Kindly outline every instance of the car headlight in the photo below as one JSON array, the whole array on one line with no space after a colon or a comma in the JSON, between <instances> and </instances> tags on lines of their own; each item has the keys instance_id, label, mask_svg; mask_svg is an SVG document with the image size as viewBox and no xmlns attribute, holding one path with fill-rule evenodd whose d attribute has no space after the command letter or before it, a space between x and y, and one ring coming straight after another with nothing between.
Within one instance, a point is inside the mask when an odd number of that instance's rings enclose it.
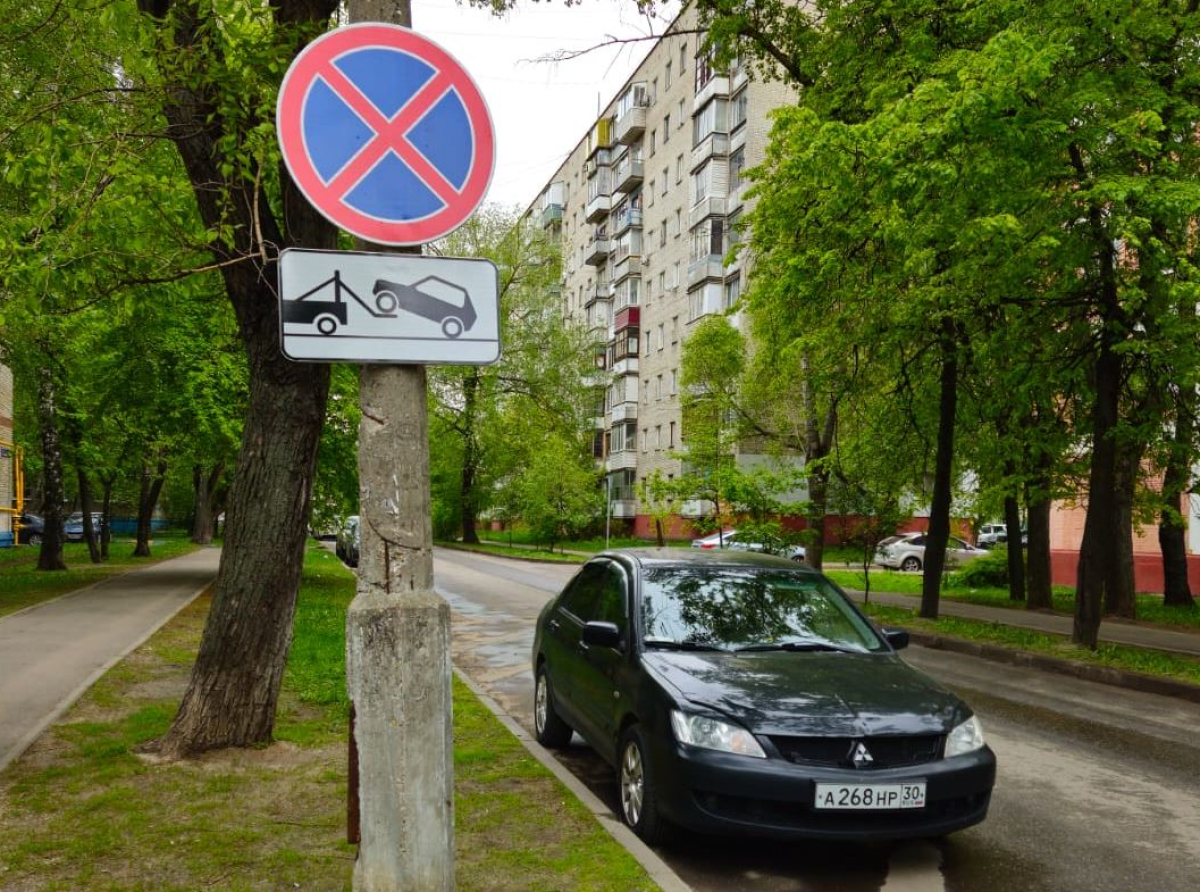
<instances>
[{"instance_id":1,"label":"car headlight","mask_svg":"<svg viewBox=\"0 0 1200 892\"><path fill-rule=\"evenodd\" d=\"M985 743L983 729L977 717L973 716L950 731L945 748L945 758L970 753L982 748Z\"/></svg>"},{"instance_id":2,"label":"car headlight","mask_svg":"<svg viewBox=\"0 0 1200 892\"><path fill-rule=\"evenodd\" d=\"M707 716L685 713L674 709L671 713L671 724L676 737L682 743L696 747L766 759L766 754L752 734L745 729L724 721Z\"/></svg>"}]
</instances>

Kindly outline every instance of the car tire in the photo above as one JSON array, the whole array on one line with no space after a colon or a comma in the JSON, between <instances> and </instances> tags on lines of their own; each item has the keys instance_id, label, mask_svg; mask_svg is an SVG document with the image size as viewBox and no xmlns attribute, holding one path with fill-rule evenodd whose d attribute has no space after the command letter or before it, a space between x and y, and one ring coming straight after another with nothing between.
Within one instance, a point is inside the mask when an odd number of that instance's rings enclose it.
<instances>
[{"instance_id":1,"label":"car tire","mask_svg":"<svg viewBox=\"0 0 1200 892\"><path fill-rule=\"evenodd\" d=\"M551 685L544 664L538 667L535 685L534 707L535 737L541 745L554 749L563 748L569 744L573 732L571 727L560 717L554 708Z\"/></svg>"},{"instance_id":2,"label":"car tire","mask_svg":"<svg viewBox=\"0 0 1200 892\"><path fill-rule=\"evenodd\" d=\"M41 545L43 538L41 533L33 533L28 536L26 540L28 545L36 547Z\"/></svg>"},{"instance_id":3,"label":"car tire","mask_svg":"<svg viewBox=\"0 0 1200 892\"><path fill-rule=\"evenodd\" d=\"M913 572L920 571L922 567L921 559L911 555L902 559L900 569L904 571Z\"/></svg>"},{"instance_id":4,"label":"car tire","mask_svg":"<svg viewBox=\"0 0 1200 892\"><path fill-rule=\"evenodd\" d=\"M633 725L622 735L619 753L618 772L619 795L622 819L639 838L650 846L665 841L669 834L669 826L658 809L656 788L648 760L648 750L638 726Z\"/></svg>"}]
</instances>

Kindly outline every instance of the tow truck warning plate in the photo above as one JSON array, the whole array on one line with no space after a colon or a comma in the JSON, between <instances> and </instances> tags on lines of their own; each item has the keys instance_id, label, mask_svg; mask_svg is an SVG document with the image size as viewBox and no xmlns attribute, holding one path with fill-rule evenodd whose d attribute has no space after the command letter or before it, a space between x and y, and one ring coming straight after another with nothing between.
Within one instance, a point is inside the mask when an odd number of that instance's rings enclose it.
<instances>
[{"instance_id":1,"label":"tow truck warning plate","mask_svg":"<svg viewBox=\"0 0 1200 892\"><path fill-rule=\"evenodd\" d=\"M497 268L488 260L379 253L284 249L279 258L281 349L287 358L298 361L415 364L491 364L500 357L498 278Z\"/></svg>"}]
</instances>

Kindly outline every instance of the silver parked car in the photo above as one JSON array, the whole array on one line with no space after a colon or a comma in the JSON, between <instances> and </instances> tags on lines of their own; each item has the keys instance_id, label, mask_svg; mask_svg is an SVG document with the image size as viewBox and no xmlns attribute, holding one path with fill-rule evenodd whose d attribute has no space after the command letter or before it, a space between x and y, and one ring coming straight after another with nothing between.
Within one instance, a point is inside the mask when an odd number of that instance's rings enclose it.
<instances>
[{"instance_id":1,"label":"silver parked car","mask_svg":"<svg viewBox=\"0 0 1200 892\"><path fill-rule=\"evenodd\" d=\"M1007 541L1007 528L1005 524L993 523L981 525L976 544L981 548L990 548L996 545Z\"/></svg>"},{"instance_id":2,"label":"silver parked car","mask_svg":"<svg viewBox=\"0 0 1200 892\"><path fill-rule=\"evenodd\" d=\"M875 563L883 567L911 571L920 571L924 568L927 536L924 532L913 532L883 539L877 547L875 554ZM947 544L945 566L951 568L958 567L975 558L987 554L986 550L974 547L962 540L951 536Z\"/></svg>"},{"instance_id":3,"label":"silver parked car","mask_svg":"<svg viewBox=\"0 0 1200 892\"><path fill-rule=\"evenodd\" d=\"M725 530L720 533L715 533L702 538L692 540L691 547L708 550L724 548L735 550L758 552L765 552L769 550L761 543L744 541L740 538L737 530ZM798 562L804 561L806 557L805 547L798 545L786 545L779 553L784 556Z\"/></svg>"}]
</instances>

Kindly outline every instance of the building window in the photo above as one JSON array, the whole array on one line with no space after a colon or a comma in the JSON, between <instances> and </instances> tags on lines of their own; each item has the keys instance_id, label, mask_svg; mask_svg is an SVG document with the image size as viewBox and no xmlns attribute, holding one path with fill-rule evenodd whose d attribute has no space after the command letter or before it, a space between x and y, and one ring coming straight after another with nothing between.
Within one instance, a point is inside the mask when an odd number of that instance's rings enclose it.
<instances>
[{"instance_id":1,"label":"building window","mask_svg":"<svg viewBox=\"0 0 1200 892\"><path fill-rule=\"evenodd\" d=\"M675 444L675 432L676 422L672 420L669 424L669 439L668 448L673 448ZM673 474L668 476L668 480L673 478Z\"/></svg>"},{"instance_id":2,"label":"building window","mask_svg":"<svg viewBox=\"0 0 1200 892\"><path fill-rule=\"evenodd\" d=\"M689 293L689 320L694 321L704 315L704 306L705 288L698 288L697 290Z\"/></svg>"},{"instance_id":3,"label":"building window","mask_svg":"<svg viewBox=\"0 0 1200 892\"><path fill-rule=\"evenodd\" d=\"M693 204L697 204L706 199L709 193L710 171L711 164L706 164L692 175L692 182Z\"/></svg>"},{"instance_id":4,"label":"building window","mask_svg":"<svg viewBox=\"0 0 1200 892\"><path fill-rule=\"evenodd\" d=\"M641 450L643 453L647 452L648 440L648 428L642 428L642 443Z\"/></svg>"},{"instance_id":5,"label":"building window","mask_svg":"<svg viewBox=\"0 0 1200 892\"><path fill-rule=\"evenodd\" d=\"M669 168L663 168L662 173L662 182L661 193L664 197L668 192L669 175Z\"/></svg>"},{"instance_id":6,"label":"building window","mask_svg":"<svg viewBox=\"0 0 1200 892\"><path fill-rule=\"evenodd\" d=\"M652 157L655 153L656 149L656 130L652 128L650 132L649 145L649 153Z\"/></svg>"},{"instance_id":7,"label":"building window","mask_svg":"<svg viewBox=\"0 0 1200 892\"><path fill-rule=\"evenodd\" d=\"M659 289L660 293L665 295L667 289L666 276L666 271L659 271ZM663 226L664 240L665 238L665 221Z\"/></svg>"},{"instance_id":8,"label":"building window","mask_svg":"<svg viewBox=\"0 0 1200 892\"><path fill-rule=\"evenodd\" d=\"M713 53L709 52L697 58L695 76L695 92L700 93L703 88L718 74L713 64Z\"/></svg>"},{"instance_id":9,"label":"building window","mask_svg":"<svg viewBox=\"0 0 1200 892\"><path fill-rule=\"evenodd\" d=\"M681 209L675 209L675 229L674 234L677 238L681 234L682 228L682 218Z\"/></svg>"},{"instance_id":10,"label":"building window","mask_svg":"<svg viewBox=\"0 0 1200 892\"><path fill-rule=\"evenodd\" d=\"M740 297L740 274L734 274L724 285L724 296L723 294L724 306L727 309L732 308L738 301Z\"/></svg>"},{"instance_id":11,"label":"building window","mask_svg":"<svg viewBox=\"0 0 1200 892\"><path fill-rule=\"evenodd\" d=\"M662 226L659 231L659 245L664 247L666 240L666 234L667 224L665 220Z\"/></svg>"},{"instance_id":12,"label":"building window","mask_svg":"<svg viewBox=\"0 0 1200 892\"><path fill-rule=\"evenodd\" d=\"M667 60L665 68L665 88L670 88L672 81L672 62Z\"/></svg>"},{"instance_id":13,"label":"building window","mask_svg":"<svg viewBox=\"0 0 1200 892\"><path fill-rule=\"evenodd\" d=\"M648 278L645 293L645 302L647 305L651 302L653 291L653 280Z\"/></svg>"},{"instance_id":14,"label":"building window","mask_svg":"<svg viewBox=\"0 0 1200 892\"><path fill-rule=\"evenodd\" d=\"M686 38L680 47L679 70L681 76L686 70L687 48Z\"/></svg>"},{"instance_id":15,"label":"building window","mask_svg":"<svg viewBox=\"0 0 1200 892\"><path fill-rule=\"evenodd\" d=\"M673 345L678 343L679 318L677 314L676 316L672 317L671 324L671 340Z\"/></svg>"},{"instance_id":16,"label":"building window","mask_svg":"<svg viewBox=\"0 0 1200 892\"><path fill-rule=\"evenodd\" d=\"M670 116L668 113L664 118L663 126L664 130L664 136L663 140L664 146L669 141L670 131Z\"/></svg>"},{"instance_id":17,"label":"building window","mask_svg":"<svg viewBox=\"0 0 1200 892\"><path fill-rule=\"evenodd\" d=\"M704 106L693 118L693 146L698 146L705 138L714 133L727 133L727 100L719 99L713 99Z\"/></svg>"},{"instance_id":18,"label":"building window","mask_svg":"<svg viewBox=\"0 0 1200 892\"><path fill-rule=\"evenodd\" d=\"M674 266L673 285L678 286L681 281L680 271L681 273L681 261L675 261Z\"/></svg>"},{"instance_id":19,"label":"building window","mask_svg":"<svg viewBox=\"0 0 1200 892\"><path fill-rule=\"evenodd\" d=\"M655 182L652 178L649 182L649 188L647 192L648 197L647 206L654 206L655 191L654 190Z\"/></svg>"},{"instance_id":20,"label":"building window","mask_svg":"<svg viewBox=\"0 0 1200 892\"><path fill-rule=\"evenodd\" d=\"M683 168L683 154L678 155L676 160L675 181L678 185L682 180Z\"/></svg>"},{"instance_id":21,"label":"building window","mask_svg":"<svg viewBox=\"0 0 1200 892\"><path fill-rule=\"evenodd\" d=\"M729 161L729 177L732 191L737 189L743 184L743 172L745 168L745 146L739 148L731 154Z\"/></svg>"},{"instance_id":22,"label":"building window","mask_svg":"<svg viewBox=\"0 0 1200 892\"><path fill-rule=\"evenodd\" d=\"M680 100L678 104L677 127L683 127L686 118L685 113L685 105L683 100Z\"/></svg>"},{"instance_id":23,"label":"building window","mask_svg":"<svg viewBox=\"0 0 1200 892\"><path fill-rule=\"evenodd\" d=\"M649 379L644 379L644 395L643 402L648 403L650 399L650 383ZM647 346L649 346L649 339L647 339Z\"/></svg>"},{"instance_id":24,"label":"building window","mask_svg":"<svg viewBox=\"0 0 1200 892\"><path fill-rule=\"evenodd\" d=\"M732 119L730 125L731 132L744 124L747 118L748 108L748 90L742 90L732 101Z\"/></svg>"},{"instance_id":25,"label":"building window","mask_svg":"<svg viewBox=\"0 0 1200 892\"><path fill-rule=\"evenodd\" d=\"M664 349L665 343L665 323L660 323L657 327L657 349L660 351Z\"/></svg>"},{"instance_id":26,"label":"building window","mask_svg":"<svg viewBox=\"0 0 1200 892\"><path fill-rule=\"evenodd\" d=\"M656 397L657 401L662 399L662 390L663 376L659 374L656 378Z\"/></svg>"},{"instance_id":27,"label":"building window","mask_svg":"<svg viewBox=\"0 0 1200 892\"><path fill-rule=\"evenodd\" d=\"M662 447L662 426L658 424L655 428L655 450L660 451Z\"/></svg>"}]
</instances>

